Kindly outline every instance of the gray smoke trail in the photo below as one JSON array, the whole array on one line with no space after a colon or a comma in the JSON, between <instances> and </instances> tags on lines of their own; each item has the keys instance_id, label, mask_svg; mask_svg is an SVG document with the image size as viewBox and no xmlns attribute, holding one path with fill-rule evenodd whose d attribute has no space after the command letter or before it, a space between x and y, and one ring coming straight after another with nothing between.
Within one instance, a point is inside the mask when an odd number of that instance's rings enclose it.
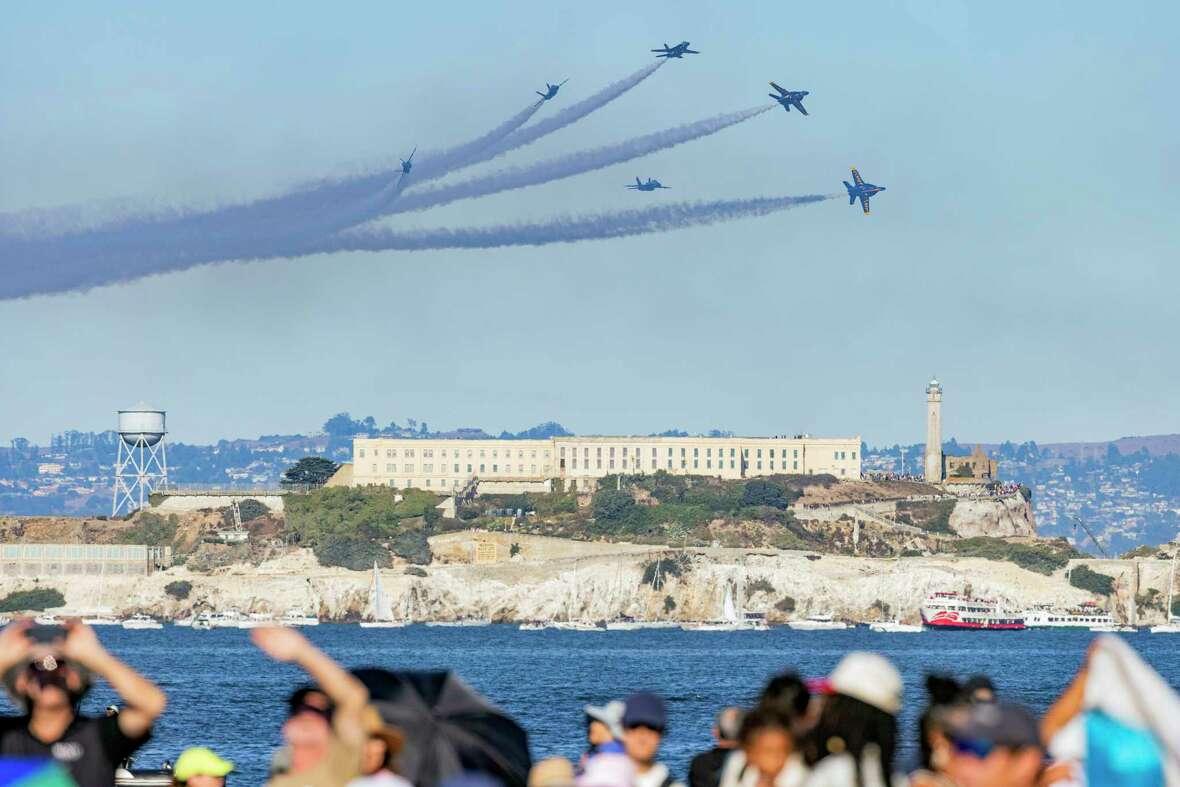
<instances>
[{"instance_id":1,"label":"gray smoke trail","mask_svg":"<svg viewBox=\"0 0 1180 787\"><path fill-rule=\"evenodd\" d=\"M0 251L6 238L78 237L97 245L118 246L129 252L162 243L199 243L216 237L225 242L252 243L256 238L287 239L292 230L305 237L309 232L331 233L375 218L408 186L400 167L353 177L320 181L278 196L203 211L175 210L147 214L126 212L115 220L87 226L85 206L0 215ZM414 182L443 176L452 170L475 162L490 147L531 119L543 102L537 101L475 140L433 153L423 153L413 169ZM390 184L397 184L393 193Z\"/></svg>"},{"instance_id":2,"label":"gray smoke trail","mask_svg":"<svg viewBox=\"0 0 1180 787\"><path fill-rule=\"evenodd\" d=\"M484 176L453 184L408 191L386 213L399 213L423 210L452 202L545 183L573 176L631 160L696 139L713 134L773 109L775 104L714 117L635 138L613 145L577 152L524 167L507 168Z\"/></svg>"},{"instance_id":3,"label":"gray smoke trail","mask_svg":"<svg viewBox=\"0 0 1180 787\"><path fill-rule=\"evenodd\" d=\"M541 121L531 126L513 132L488 151L491 155L485 157L484 160L500 155L523 146L574 123L616 99L639 84L658 70L668 61L661 59L614 83L585 99L560 111L552 117Z\"/></svg>"},{"instance_id":4,"label":"gray smoke trail","mask_svg":"<svg viewBox=\"0 0 1180 787\"><path fill-rule=\"evenodd\" d=\"M38 258L28 249L14 245L0 251L0 300L82 290L184 269L211 262L289 257L354 250L419 250L453 248L488 248L522 245L538 245L654 233L760 215L844 196L840 193L794 197L770 197L702 203L682 203L579 217L561 217L544 222L479 228L442 229L401 232L356 230L318 240L278 243L268 241L242 247L232 255L210 256L209 248L176 246L155 248L129 256L102 249L38 246L36 252L49 252Z\"/></svg>"},{"instance_id":5,"label":"gray smoke trail","mask_svg":"<svg viewBox=\"0 0 1180 787\"><path fill-rule=\"evenodd\" d=\"M838 194L768 197L698 203L682 203L576 217L561 217L544 222L503 225L482 228L436 229L405 231L354 231L340 234L314 247L317 252L404 250L410 251L461 248L493 248L509 246L530 246L622 237L661 232L769 214L798 206L817 203L842 196Z\"/></svg>"}]
</instances>

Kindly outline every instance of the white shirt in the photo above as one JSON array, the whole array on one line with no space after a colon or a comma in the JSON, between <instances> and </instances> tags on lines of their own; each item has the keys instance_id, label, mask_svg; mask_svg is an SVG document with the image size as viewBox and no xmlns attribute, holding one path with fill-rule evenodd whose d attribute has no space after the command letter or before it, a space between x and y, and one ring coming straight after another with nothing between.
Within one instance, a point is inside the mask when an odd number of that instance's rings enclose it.
<instances>
[{"instance_id":1,"label":"white shirt","mask_svg":"<svg viewBox=\"0 0 1180 787\"><path fill-rule=\"evenodd\" d=\"M368 776L362 776L350 781L348 787L413 787L412 783L400 775L394 774L388 771L381 771L376 774Z\"/></svg>"},{"instance_id":2,"label":"white shirt","mask_svg":"<svg viewBox=\"0 0 1180 787\"><path fill-rule=\"evenodd\" d=\"M633 787L661 787L669 775L669 770L663 763L656 763L647 771L643 773L637 773L634 779ZM671 784L671 787L684 787L684 784L678 780L674 780Z\"/></svg>"}]
</instances>

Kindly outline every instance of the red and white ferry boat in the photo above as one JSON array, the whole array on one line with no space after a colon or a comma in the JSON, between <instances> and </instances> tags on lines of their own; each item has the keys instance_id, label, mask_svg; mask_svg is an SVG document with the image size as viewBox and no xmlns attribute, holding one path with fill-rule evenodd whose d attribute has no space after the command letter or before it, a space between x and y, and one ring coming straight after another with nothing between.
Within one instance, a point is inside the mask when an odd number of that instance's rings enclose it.
<instances>
[{"instance_id":1,"label":"red and white ferry boat","mask_svg":"<svg viewBox=\"0 0 1180 787\"><path fill-rule=\"evenodd\" d=\"M951 592L937 592L927 598L921 608L922 623L930 629L963 630L1022 630L1026 628L1022 613L1003 609L997 600L989 599L975 599Z\"/></svg>"}]
</instances>

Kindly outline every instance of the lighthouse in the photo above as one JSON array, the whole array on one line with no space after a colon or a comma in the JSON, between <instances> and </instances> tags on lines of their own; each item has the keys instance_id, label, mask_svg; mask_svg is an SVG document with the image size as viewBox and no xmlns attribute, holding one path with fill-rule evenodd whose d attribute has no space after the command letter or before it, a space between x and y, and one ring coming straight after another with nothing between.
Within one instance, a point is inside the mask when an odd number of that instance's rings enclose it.
<instances>
[{"instance_id":1,"label":"lighthouse","mask_svg":"<svg viewBox=\"0 0 1180 787\"><path fill-rule=\"evenodd\" d=\"M925 449L925 482L933 484L941 483L944 479L944 467L941 443L941 416L942 386L936 378L932 378L926 387L927 401L927 433Z\"/></svg>"}]
</instances>

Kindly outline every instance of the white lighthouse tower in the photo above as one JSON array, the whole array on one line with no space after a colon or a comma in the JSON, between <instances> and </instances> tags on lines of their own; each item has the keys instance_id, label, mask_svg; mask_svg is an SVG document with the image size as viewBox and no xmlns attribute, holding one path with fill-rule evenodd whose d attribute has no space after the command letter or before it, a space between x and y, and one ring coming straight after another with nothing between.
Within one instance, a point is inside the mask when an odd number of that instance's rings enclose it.
<instances>
[{"instance_id":1,"label":"white lighthouse tower","mask_svg":"<svg viewBox=\"0 0 1180 787\"><path fill-rule=\"evenodd\" d=\"M142 402L130 409L118 411L118 452L115 470L112 516L117 516L121 511L128 513L143 506L153 489L166 487L168 478L165 445L165 411L152 408Z\"/></svg>"},{"instance_id":2,"label":"white lighthouse tower","mask_svg":"<svg viewBox=\"0 0 1180 787\"><path fill-rule=\"evenodd\" d=\"M944 479L943 474L944 468L941 444L941 404L943 391L940 382L933 377L926 387L927 401L927 433L925 449L925 482L934 484L941 483Z\"/></svg>"}]
</instances>

